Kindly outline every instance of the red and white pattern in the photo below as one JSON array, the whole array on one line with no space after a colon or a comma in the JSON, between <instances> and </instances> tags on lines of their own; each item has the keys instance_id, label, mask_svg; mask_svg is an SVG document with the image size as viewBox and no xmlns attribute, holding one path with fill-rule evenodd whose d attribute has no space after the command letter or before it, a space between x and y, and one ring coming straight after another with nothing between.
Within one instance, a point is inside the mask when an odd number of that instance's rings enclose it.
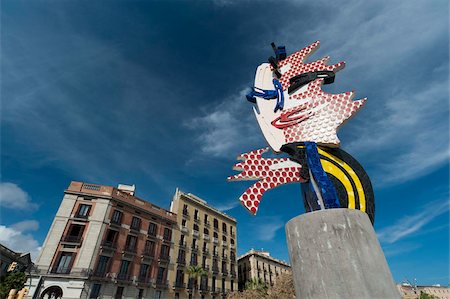
<instances>
[{"instance_id":1,"label":"red and white pattern","mask_svg":"<svg viewBox=\"0 0 450 299\"><path fill-rule=\"evenodd\" d=\"M284 184L295 182L305 182L300 176L301 165L287 158L263 158L262 154L268 151L269 147L242 154L236 159L244 161L234 165L233 169L242 172L236 175L228 177L228 181L249 180L259 180L246 190L239 198L244 207L245 207L254 215L256 214L263 194L268 190Z\"/></svg>"}]
</instances>

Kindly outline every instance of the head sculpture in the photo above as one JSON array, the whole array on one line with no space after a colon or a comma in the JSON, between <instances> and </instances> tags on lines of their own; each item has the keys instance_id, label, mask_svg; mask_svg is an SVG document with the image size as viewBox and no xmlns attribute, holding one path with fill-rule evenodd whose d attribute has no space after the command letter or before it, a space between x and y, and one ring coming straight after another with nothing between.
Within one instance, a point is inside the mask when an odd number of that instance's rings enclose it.
<instances>
[{"instance_id":1,"label":"head sculpture","mask_svg":"<svg viewBox=\"0 0 450 299\"><path fill-rule=\"evenodd\" d=\"M333 65L327 65L328 57L311 62L305 60L319 48L319 41L292 54L287 56L284 47L277 47L272 43L276 57L270 57L268 63L263 63L257 68L254 85L251 92L247 95L247 100L253 103L253 110L264 137L274 153L287 153L289 158L263 158L262 155L269 150L265 148L242 154L236 159L243 161L234 165L234 169L242 172L227 179L232 180L258 180L240 196L240 201L252 214L256 214L263 194L270 189L288 183L298 182L302 184L302 191L306 211L339 207L358 208L368 213L373 223L374 214L373 193L370 181L359 163L348 154L339 149L340 142L337 136L337 129L354 115L364 104L366 99L353 100L354 92L331 94L322 91L322 85L334 83L335 73L344 68L345 64L343 61Z\"/></svg>"}]
</instances>

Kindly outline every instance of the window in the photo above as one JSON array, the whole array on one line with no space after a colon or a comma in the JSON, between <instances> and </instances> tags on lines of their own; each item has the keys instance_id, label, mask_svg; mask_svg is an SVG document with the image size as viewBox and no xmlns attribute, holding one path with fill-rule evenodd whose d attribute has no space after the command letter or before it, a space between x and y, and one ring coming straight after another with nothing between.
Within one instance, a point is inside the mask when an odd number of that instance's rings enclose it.
<instances>
[{"instance_id":1,"label":"window","mask_svg":"<svg viewBox=\"0 0 450 299\"><path fill-rule=\"evenodd\" d=\"M121 223L123 213L122 212L118 210L114 210L111 221L112 223L120 225Z\"/></svg>"},{"instance_id":2,"label":"window","mask_svg":"<svg viewBox=\"0 0 450 299\"><path fill-rule=\"evenodd\" d=\"M187 216L188 214L188 208L187 204L184 204L183 209L183 215Z\"/></svg>"},{"instance_id":3,"label":"window","mask_svg":"<svg viewBox=\"0 0 450 299\"><path fill-rule=\"evenodd\" d=\"M81 242L85 226L83 225L75 224L71 224L68 231L68 235L65 236L64 241L67 242L73 242L77 243Z\"/></svg>"},{"instance_id":4,"label":"window","mask_svg":"<svg viewBox=\"0 0 450 299\"><path fill-rule=\"evenodd\" d=\"M96 273L95 274L102 277L103 276L106 274L110 257L106 256L100 256L96 271Z\"/></svg>"},{"instance_id":5,"label":"window","mask_svg":"<svg viewBox=\"0 0 450 299\"><path fill-rule=\"evenodd\" d=\"M182 222L182 226L185 227L186 227L186 219L183 219Z\"/></svg>"},{"instance_id":6,"label":"window","mask_svg":"<svg viewBox=\"0 0 450 299\"><path fill-rule=\"evenodd\" d=\"M131 229L139 231L140 229L141 223L141 219L137 217L133 217L132 220L131 225Z\"/></svg>"},{"instance_id":7,"label":"window","mask_svg":"<svg viewBox=\"0 0 450 299\"><path fill-rule=\"evenodd\" d=\"M227 241L227 237L225 236L222 237L222 238L225 243Z\"/></svg>"},{"instance_id":8,"label":"window","mask_svg":"<svg viewBox=\"0 0 450 299\"><path fill-rule=\"evenodd\" d=\"M145 278L146 279L148 274L149 266L148 264L141 264L139 275L139 280L145 282Z\"/></svg>"},{"instance_id":9,"label":"window","mask_svg":"<svg viewBox=\"0 0 450 299\"><path fill-rule=\"evenodd\" d=\"M118 234L118 232L114 230L108 230L106 236L106 238L103 245L112 246L114 245L116 241L116 237Z\"/></svg>"},{"instance_id":10,"label":"window","mask_svg":"<svg viewBox=\"0 0 450 299\"><path fill-rule=\"evenodd\" d=\"M81 206L80 204L77 212L76 215L77 218L86 218L90 215L89 214L91 207L91 205L81 204Z\"/></svg>"},{"instance_id":11,"label":"window","mask_svg":"<svg viewBox=\"0 0 450 299\"><path fill-rule=\"evenodd\" d=\"M204 223L207 224L208 222L208 216L206 213L204 216Z\"/></svg>"},{"instance_id":12,"label":"window","mask_svg":"<svg viewBox=\"0 0 450 299\"><path fill-rule=\"evenodd\" d=\"M101 284L93 284L89 298L98 298L100 294Z\"/></svg>"},{"instance_id":13,"label":"window","mask_svg":"<svg viewBox=\"0 0 450 299\"><path fill-rule=\"evenodd\" d=\"M230 243L234 245L235 243L234 239L230 239Z\"/></svg>"},{"instance_id":14,"label":"window","mask_svg":"<svg viewBox=\"0 0 450 299\"><path fill-rule=\"evenodd\" d=\"M121 279L125 279L127 278L130 262L125 260L122 260L122 261L118 275L118 278Z\"/></svg>"},{"instance_id":15,"label":"window","mask_svg":"<svg viewBox=\"0 0 450 299\"><path fill-rule=\"evenodd\" d=\"M204 229L204 233L205 235L209 235L209 230L205 228Z\"/></svg>"},{"instance_id":16,"label":"window","mask_svg":"<svg viewBox=\"0 0 450 299\"><path fill-rule=\"evenodd\" d=\"M155 236L156 236L157 230L157 225L155 223L151 223L149 224L148 235Z\"/></svg>"},{"instance_id":17,"label":"window","mask_svg":"<svg viewBox=\"0 0 450 299\"><path fill-rule=\"evenodd\" d=\"M190 265L195 265L196 267L197 263L197 253L193 252L192 254L191 252L191 256Z\"/></svg>"},{"instance_id":18,"label":"window","mask_svg":"<svg viewBox=\"0 0 450 299\"><path fill-rule=\"evenodd\" d=\"M233 226L230 226L230 234L233 235Z\"/></svg>"},{"instance_id":19,"label":"window","mask_svg":"<svg viewBox=\"0 0 450 299\"><path fill-rule=\"evenodd\" d=\"M117 287L117 290L115 295L115 299L122 299L124 288L125 287Z\"/></svg>"},{"instance_id":20,"label":"window","mask_svg":"<svg viewBox=\"0 0 450 299\"><path fill-rule=\"evenodd\" d=\"M193 225L193 230L198 232L199 230L199 226L196 224Z\"/></svg>"},{"instance_id":21,"label":"window","mask_svg":"<svg viewBox=\"0 0 450 299\"><path fill-rule=\"evenodd\" d=\"M137 242L137 238L136 237L132 235L128 235L127 238L126 242L125 249L126 250L133 252L135 251Z\"/></svg>"},{"instance_id":22,"label":"window","mask_svg":"<svg viewBox=\"0 0 450 299\"><path fill-rule=\"evenodd\" d=\"M226 223L222 223L222 230L225 234L227 231L227 227Z\"/></svg>"},{"instance_id":23,"label":"window","mask_svg":"<svg viewBox=\"0 0 450 299\"><path fill-rule=\"evenodd\" d=\"M225 293L225 278L222 278L222 292Z\"/></svg>"},{"instance_id":24,"label":"window","mask_svg":"<svg viewBox=\"0 0 450 299\"><path fill-rule=\"evenodd\" d=\"M160 255L162 258L166 258L169 257L169 253L170 247L166 245L161 245L161 248Z\"/></svg>"},{"instance_id":25,"label":"window","mask_svg":"<svg viewBox=\"0 0 450 299\"><path fill-rule=\"evenodd\" d=\"M218 229L219 224L218 226L218 220L216 219L214 219L214 228L217 229Z\"/></svg>"},{"instance_id":26,"label":"window","mask_svg":"<svg viewBox=\"0 0 450 299\"><path fill-rule=\"evenodd\" d=\"M234 280L231 280L230 284L231 286L231 292L235 291L234 290Z\"/></svg>"},{"instance_id":27,"label":"window","mask_svg":"<svg viewBox=\"0 0 450 299\"><path fill-rule=\"evenodd\" d=\"M194 218L195 220L199 220L198 213L198 211L197 208L194 212Z\"/></svg>"},{"instance_id":28,"label":"window","mask_svg":"<svg viewBox=\"0 0 450 299\"><path fill-rule=\"evenodd\" d=\"M176 278L175 285L178 286L182 286L182 285L184 281L184 273L182 269L178 269L176 273Z\"/></svg>"},{"instance_id":29,"label":"window","mask_svg":"<svg viewBox=\"0 0 450 299\"><path fill-rule=\"evenodd\" d=\"M69 252L61 252L60 258L56 268L54 272L57 273L62 274L66 274L70 273L71 267L72 265L73 253Z\"/></svg>"},{"instance_id":30,"label":"window","mask_svg":"<svg viewBox=\"0 0 450 299\"><path fill-rule=\"evenodd\" d=\"M163 267L159 267L158 269L157 278L157 282L161 283L162 282L165 280L165 275L166 269Z\"/></svg>"},{"instance_id":31,"label":"window","mask_svg":"<svg viewBox=\"0 0 450 299\"><path fill-rule=\"evenodd\" d=\"M155 242L147 240L145 244L144 253L150 256L153 256L154 254Z\"/></svg>"},{"instance_id":32,"label":"window","mask_svg":"<svg viewBox=\"0 0 450 299\"><path fill-rule=\"evenodd\" d=\"M143 297L143 295L144 289L139 289L138 295L138 299L142 299Z\"/></svg>"},{"instance_id":33,"label":"window","mask_svg":"<svg viewBox=\"0 0 450 299\"><path fill-rule=\"evenodd\" d=\"M168 228L164 228L164 232L163 236L164 240L169 241L173 240L172 239L172 230Z\"/></svg>"},{"instance_id":34,"label":"window","mask_svg":"<svg viewBox=\"0 0 450 299\"><path fill-rule=\"evenodd\" d=\"M215 291L216 279L216 278L214 275L212 278L212 290Z\"/></svg>"},{"instance_id":35,"label":"window","mask_svg":"<svg viewBox=\"0 0 450 299\"><path fill-rule=\"evenodd\" d=\"M213 236L215 237L213 238L218 238L218 233L216 232L214 232Z\"/></svg>"}]
</instances>

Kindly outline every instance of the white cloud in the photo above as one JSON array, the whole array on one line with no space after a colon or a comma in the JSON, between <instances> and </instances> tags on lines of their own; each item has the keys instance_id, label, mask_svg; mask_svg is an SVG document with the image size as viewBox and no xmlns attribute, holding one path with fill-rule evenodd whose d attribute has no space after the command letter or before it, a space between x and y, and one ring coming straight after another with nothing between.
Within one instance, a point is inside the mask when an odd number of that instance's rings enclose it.
<instances>
[{"instance_id":1,"label":"white cloud","mask_svg":"<svg viewBox=\"0 0 450 299\"><path fill-rule=\"evenodd\" d=\"M284 227L285 224L281 218L276 216L268 216L264 217L258 217L255 221L251 223L249 232L250 230L252 233L252 237L254 240L267 241L272 241L275 237L277 232L280 228Z\"/></svg>"},{"instance_id":2,"label":"white cloud","mask_svg":"<svg viewBox=\"0 0 450 299\"><path fill-rule=\"evenodd\" d=\"M263 140L251 108L251 104L245 101L245 95L248 90L243 88L239 93L229 96L219 104L208 109L203 116L193 118L184 124L198 133L197 141L203 153L217 157L225 157L236 156L242 152L247 151L259 141Z\"/></svg>"},{"instance_id":3,"label":"white cloud","mask_svg":"<svg viewBox=\"0 0 450 299\"><path fill-rule=\"evenodd\" d=\"M379 239L381 243L391 244L409 236L420 232L421 229L437 217L445 213L449 213L449 205L450 201L447 199L443 201L437 201L428 203L428 205L419 212L415 214L406 216L400 219L394 224L390 226L380 229L377 234Z\"/></svg>"},{"instance_id":4,"label":"white cloud","mask_svg":"<svg viewBox=\"0 0 450 299\"><path fill-rule=\"evenodd\" d=\"M15 184L7 182L3 183L0 183L0 207L12 209L27 210L33 210L37 209L38 205L31 202L31 199L27 192L23 190Z\"/></svg>"},{"instance_id":5,"label":"white cloud","mask_svg":"<svg viewBox=\"0 0 450 299\"><path fill-rule=\"evenodd\" d=\"M7 247L14 251L24 253L30 253L33 261L36 259L41 249L41 247L39 243L32 235L26 232L37 230L38 228L38 222L33 220L29 220L25 221L19 222L10 226L0 225L0 243L4 244Z\"/></svg>"},{"instance_id":6,"label":"white cloud","mask_svg":"<svg viewBox=\"0 0 450 299\"><path fill-rule=\"evenodd\" d=\"M240 205L240 201L238 199L234 199L226 202L222 201L214 204L215 207L219 210L225 212L223 211L227 211L231 210Z\"/></svg>"}]
</instances>

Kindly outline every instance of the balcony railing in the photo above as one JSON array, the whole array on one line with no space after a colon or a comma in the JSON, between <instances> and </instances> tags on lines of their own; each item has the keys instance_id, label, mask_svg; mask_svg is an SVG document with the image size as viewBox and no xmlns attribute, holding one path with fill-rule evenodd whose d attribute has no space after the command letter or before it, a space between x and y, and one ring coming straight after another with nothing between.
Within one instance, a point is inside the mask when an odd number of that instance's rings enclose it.
<instances>
[{"instance_id":1,"label":"balcony railing","mask_svg":"<svg viewBox=\"0 0 450 299\"><path fill-rule=\"evenodd\" d=\"M194 222L199 223L201 221L200 218L196 217L198 218L194 218Z\"/></svg>"},{"instance_id":2,"label":"balcony railing","mask_svg":"<svg viewBox=\"0 0 450 299\"><path fill-rule=\"evenodd\" d=\"M221 293L221 288L213 287L211 289L211 293L213 294L217 294Z\"/></svg>"},{"instance_id":3,"label":"balcony railing","mask_svg":"<svg viewBox=\"0 0 450 299\"><path fill-rule=\"evenodd\" d=\"M208 248L204 248L203 250L203 254L205 255L209 255L210 253L209 249Z\"/></svg>"},{"instance_id":4,"label":"balcony railing","mask_svg":"<svg viewBox=\"0 0 450 299\"><path fill-rule=\"evenodd\" d=\"M202 265L202 267L205 271L209 272L209 268L210 270L209 265Z\"/></svg>"},{"instance_id":5,"label":"balcony railing","mask_svg":"<svg viewBox=\"0 0 450 299\"><path fill-rule=\"evenodd\" d=\"M149 258L153 258L155 253L154 254L154 250L153 249L149 249L145 248L142 252L142 256Z\"/></svg>"},{"instance_id":6,"label":"balcony railing","mask_svg":"<svg viewBox=\"0 0 450 299\"><path fill-rule=\"evenodd\" d=\"M122 222L121 223L121 219L113 219L115 218L111 219L110 224L117 225L117 226L121 226Z\"/></svg>"},{"instance_id":7,"label":"balcony railing","mask_svg":"<svg viewBox=\"0 0 450 299\"><path fill-rule=\"evenodd\" d=\"M173 286L174 289L183 289L187 286L186 285L184 282L180 281L175 281L174 285Z\"/></svg>"},{"instance_id":8,"label":"balcony railing","mask_svg":"<svg viewBox=\"0 0 450 299\"><path fill-rule=\"evenodd\" d=\"M137 278L137 282L141 284L150 284L152 281L153 280L149 277L142 276L142 277L140 276L138 277Z\"/></svg>"},{"instance_id":9,"label":"balcony railing","mask_svg":"<svg viewBox=\"0 0 450 299\"><path fill-rule=\"evenodd\" d=\"M104 248L106 248L114 250L118 247L117 246L115 242L105 240L103 241L101 246Z\"/></svg>"},{"instance_id":10,"label":"balcony railing","mask_svg":"<svg viewBox=\"0 0 450 299\"><path fill-rule=\"evenodd\" d=\"M88 219L89 215L88 214L84 215L78 213L74 215L74 218L81 219Z\"/></svg>"},{"instance_id":11,"label":"balcony railing","mask_svg":"<svg viewBox=\"0 0 450 299\"><path fill-rule=\"evenodd\" d=\"M125 245L123 248L123 253L135 254L136 252L136 247L128 246L130 245Z\"/></svg>"},{"instance_id":12,"label":"balcony railing","mask_svg":"<svg viewBox=\"0 0 450 299\"><path fill-rule=\"evenodd\" d=\"M159 261L163 263L166 263L170 261L170 256L168 255L160 255L159 257Z\"/></svg>"},{"instance_id":13,"label":"balcony railing","mask_svg":"<svg viewBox=\"0 0 450 299\"><path fill-rule=\"evenodd\" d=\"M235 244L230 244L230 248L233 249L235 249Z\"/></svg>"},{"instance_id":14,"label":"balcony railing","mask_svg":"<svg viewBox=\"0 0 450 299\"><path fill-rule=\"evenodd\" d=\"M192 251L197 252L198 250L198 245L192 245L191 248Z\"/></svg>"},{"instance_id":15,"label":"balcony railing","mask_svg":"<svg viewBox=\"0 0 450 299\"><path fill-rule=\"evenodd\" d=\"M222 269L222 273L224 276L228 275L228 273L227 269Z\"/></svg>"},{"instance_id":16,"label":"balcony railing","mask_svg":"<svg viewBox=\"0 0 450 299\"><path fill-rule=\"evenodd\" d=\"M203 234L203 238L205 241L209 241L210 239L209 235L205 234Z\"/></svg>"},{"instance_id":17,"label":"balcony railing","mask_svg":"<svg viewBox=\"0 0 450 299\"><path fill-rule=\"evenodd\" d=\"M181 228L181 232L188 234L189 233L189 229L185 226L182 226Z\"/></svg>"},{"instance_id":18,"label":"balcony railing","mask_svg":"<svg viewBox=\"0 0 450 299\"><path fill-rule=\"evenodd\" d=\"M161 280L157 279L155 283L155 287L160 289L164 289L168 288L168 280Z\"/></svg>"},{"instance_id":19,"label":"balcony railing","mask_svg":"<svg viewBox=\"0 0 450 299\"><path fill-rule=\"evenodd\" d=\"M210 221L205 221L204 224L206 227L210 227Z\"/></svg>"},{"instance_id":20,"label":"balcony railing","mask_svg":"<svg viewBox=\"0 0 450 299\"><path fill-rule=\"evenodd\" d=\"M232 238L236 238L234 237L236 236L234 232L231 232L230 235Z\"/></svg>"},{"instance_id":21,"label":"balcony railing","mask_svg":"<svg viewBox=\"0 0 450 299\"><path fill-rule=\"evenodd\" d=\"M51 273L56 274L70 274L71 270L71 267L56 267L58 268L53 268L51 271Z\"/></svg>"},{"instance_id":22,"label":"balcony railing","mask_svg":"<svg viewBox=\"0 0 450 299\"><path fill-rule=\"evenodd\" d=\"M213 236L213 243L218 244L218 238L214 238Z\"/></svg>"},{"instance_id":23,"label":"balcony railing","mask_svg":"<svg viewBox=\"0 0 450 299\"><path fill-rule=\"evenodd\" d=\"M213 257L217 258L218 256L218 252L217 251L213 251Z\"/></svg>"},{"instance_id":24,"label":"balcony railing","mask_svg":"<svg viewBox=\"0 0 450 299\"><path fill-rule=\"evenodd\" d=\"M199 237L199 231L193 230L193 236L197 238Z\"/></svg>"},{"instance_id":25,"label":"balcony railing","mask_svg":"<svg viewBox=\"0 0 450 299\"><path fill-rule=\"evenodd\" d=\"M183 266L186 265L186 259L184 258L178 257L177 262L178 264Z\"/></svg>"},{"instance_id":26,"label":"balcony railing","mask_svg":"<svg viewBox=\"0 0 450 299\"><path fill-rule=\"evenodd\" d=\"M129 281L130 279L130 275L127 273L118 273L116 277L118 279L116 280Z\"/></svg>"},{"instance_id":27,"label":"balcony railing","mask_svg":"<svg viewBox=\"0 0 450 299\"><path fill-rule=\"evenodd\" d=\"M228 258L227 254L223 254L222 257L223 260L228 260Z\"/></svg>"},{"instance_id":28,"label":"balcony railing","mask_svg":"<svg viewBox=\"0 0 450 299\"><path fill-rule=\"evenodd\" d=\"M186 217L189 217L189 213L188 210L183 210L182 215Z\"/></svg>"},{"instance_id":29,"label":"balcony railing","mask_svg":"<svg viewBox=\"0 0 450 299\"><path fill-rule=\"evenodd\" d=\"M141 229L140 225L132 225L130 228L130 229L135 231L140 232L140 227Z\"/></svg>"},{"instance_id":30,"label":"balcony railing","mask_svg":"<svg viewBox=\"0 0 450 299\"><path fill-rule=\"evenodd\" d=\"M181 248L185 248L186 246L186 241L181 241L180 239L179 243L179 247Z\"/></svg>"},{"instance_id":31,"label":"balcony railing","mask_svg":"<svg viewBox=\"0 0 450 299\"><path fill-rule=\"evenodd\" d=\"M86 268L81 268L57 267L57 266L46 272L50 274L63 275L69 275L72 277L88 277L92 275L92 269ZM32 273L40 274L46 270L43 269L35 268Z\"/></svg>"},{"instance_id":32,"label":"balcony railing","mask_svg":"<svg viewBox=\"0 0 450 299\"><path fill-rule=\"evenodd\" d=\"M222 241L222 246L227 247L228 245L227 241Z\"/></svg>"},{"instance_id":33,"label":"balcony railing","mask_svg":"<svg viewBox=\"0 0 450 299\"><path fill-rule=\"evenodd\" d=\"M64 236L62 241L66 243L81 244L83 239L81 236L77 236L68 235Z\"/></svg>"}]
</instances>

